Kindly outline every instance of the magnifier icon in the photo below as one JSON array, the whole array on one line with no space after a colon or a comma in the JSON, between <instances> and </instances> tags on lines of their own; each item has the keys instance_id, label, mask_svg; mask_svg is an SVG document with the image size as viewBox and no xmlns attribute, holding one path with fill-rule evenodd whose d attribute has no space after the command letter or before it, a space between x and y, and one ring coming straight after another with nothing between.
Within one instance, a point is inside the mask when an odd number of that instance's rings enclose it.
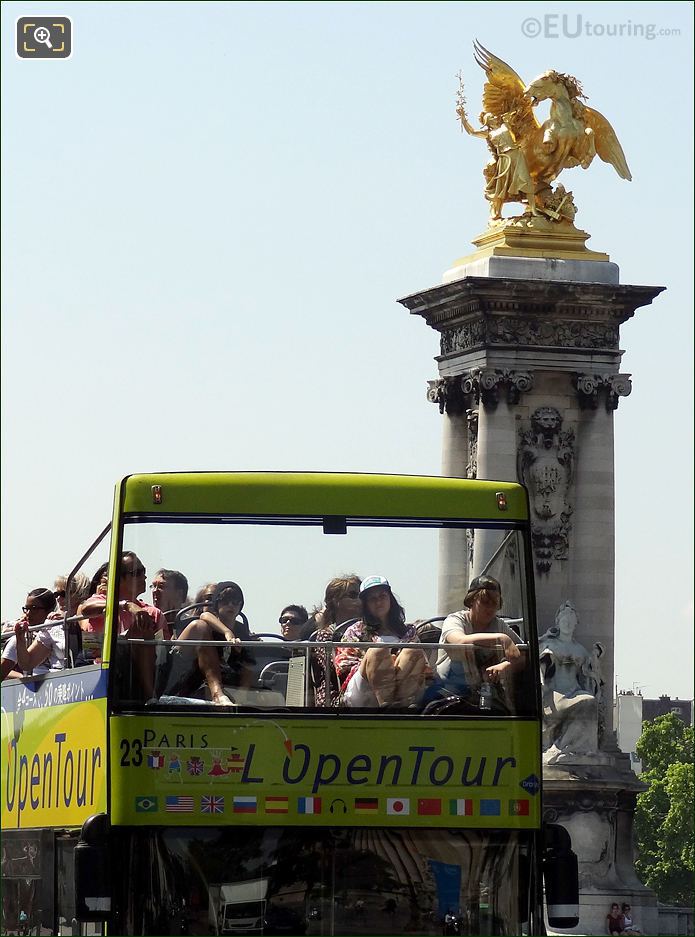
<instances>
[{"instance_id":1,"label":"magnifier icon","mask_svg":"<svg viewBox=\"0 0 695 937\"><path fill-rule=\"evenodd\" d=\"M44 44L51 50L53 47L50 38L50 32L48 28L44 26L39 26L34 31L34 38L36 42Z\"/></svg>"}]
</instances>

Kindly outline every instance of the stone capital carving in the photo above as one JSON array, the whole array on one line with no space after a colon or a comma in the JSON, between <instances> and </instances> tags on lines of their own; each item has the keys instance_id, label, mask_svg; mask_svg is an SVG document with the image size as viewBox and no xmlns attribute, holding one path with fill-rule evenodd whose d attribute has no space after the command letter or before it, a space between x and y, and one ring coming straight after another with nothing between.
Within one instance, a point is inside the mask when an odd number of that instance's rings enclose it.
<instances>
[{"instance_id":1,"label":"stone capital carving","mask_svg":"<svg viewBox=\"0 0 695 937\"><path fill-rule=\"evenodd\" d=\"M629 374L597 374L577 373L574 377L574 384L581 409L597 409L599 402L599 396L601 392L605 393L605 406L609 412L617 409L620 396L628 396L631 392L632 386Z\"/></svg>"},{"instance_id":2,"label":"stone capital carving","mask_svg":"<svg viewBox=\"0 0 695 937\"><path fill-rule=\"evenodd\" d=\"M529 489L532 516L531 521L532 541L537 571L541 573L549 573L554 560L567 560L569 553L569 540L573 509L569 498L574 466L574 431L562 431L563 420L559 411L552 407L538 407L531 416L531 429L519 431L520 442L517 457L517 471L519 480Z\"/></svg>"},{"instance_id":3,"label":"stone capital carving","mask_svg":"<svg viewBox=\"0 0 695 937\"><path fill-rule=\"evenodd\" d=\"M533 388L533 374L529 372L504 369L477 369L463 372L460 376L443 378L428 382L428 400L438 404L441 413L461 413L478 405L481 401L486 408L494 409L498 405L501 394L505 395L507 402L511 405L518 405L522 394Z\"/></svg>"},{"instance_id":4,"label":"stone capital carving","mask_svg":"<svg viewBox=\"0 0 695 937\"><path fill-rule=\"evenodd\" d=\"M438 405L440 414L445 412L449 415L462 414L466 408L466 395L462 389L460 377L447 377L428 381L427 400Z\"/></svg>"}]
</instances>

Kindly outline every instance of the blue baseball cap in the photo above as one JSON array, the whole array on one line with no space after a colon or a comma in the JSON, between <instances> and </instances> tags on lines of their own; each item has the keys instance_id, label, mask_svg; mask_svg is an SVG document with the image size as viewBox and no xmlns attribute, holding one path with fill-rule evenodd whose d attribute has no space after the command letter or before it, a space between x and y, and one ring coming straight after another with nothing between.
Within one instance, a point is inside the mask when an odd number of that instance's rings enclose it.
<instances>
[{"instance_id":1,"label":"blue baseball cap","mask_svg":"<svg viewBox=\"0 0 695 937\"><path fill-rule=\"evenodd\" d=\"M360 587L360 594L362 594L368 590L380 586L390 588L390 582L384 577L376 575L372 575L363 580Z\"/></svg>"}]
</instances>

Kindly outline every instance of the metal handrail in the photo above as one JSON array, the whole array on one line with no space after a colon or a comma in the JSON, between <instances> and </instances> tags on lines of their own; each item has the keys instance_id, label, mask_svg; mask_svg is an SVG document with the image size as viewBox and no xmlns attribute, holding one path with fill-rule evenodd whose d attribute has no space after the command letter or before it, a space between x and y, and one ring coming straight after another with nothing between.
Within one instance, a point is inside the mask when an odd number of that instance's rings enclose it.
<instances>
[{"instance_id":1,"label":"metal handrail","mask_svg":"<svg viewBox=\"0 0 695 937\"><path fill-rule=\"evenodd\" d=\"M341 641L333 642L329 641L315 642L304 641L262 642L249 640L230 642L223 639L201 639L197 638L181 639L152 639L128 638L128 632L118 635L117 642L123 644L137 642L144 645L163 646L183 646L230 647L256 648L262 647L269 648L305 649L324 649L328 647L385 648L412 648L426 651L435 648L449 648L462 646L444 642L388 642L345 642ZM528 643L517 643L516 647L523 651L529 648ZM470 642L474 647L476 642ZM488 643L484 647L491 647Z\"/></svg>"}]
</instances>

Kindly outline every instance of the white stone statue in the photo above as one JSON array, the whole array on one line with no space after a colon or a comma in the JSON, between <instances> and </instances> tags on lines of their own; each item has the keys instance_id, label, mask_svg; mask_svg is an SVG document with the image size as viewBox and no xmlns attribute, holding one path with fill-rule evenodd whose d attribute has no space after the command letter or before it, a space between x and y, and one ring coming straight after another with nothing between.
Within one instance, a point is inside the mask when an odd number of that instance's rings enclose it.
<instances>
[{"instance_id":1,"label":"white stone statue","mask_svg":"<svg viewBox=\"0 0 695 937\"><path fill-rule=\"evenodd\" d=\"M571 761L572 755L585 755L598 752L599 704L602 684L598 661L603 652L603 647L597 643L591 653L573 637L578 621L577 612L568 600L557 609L555 625L539 638L544 725L543 734L544 762L550 764L560 761Z\"/></svg>"}]
</instances>

